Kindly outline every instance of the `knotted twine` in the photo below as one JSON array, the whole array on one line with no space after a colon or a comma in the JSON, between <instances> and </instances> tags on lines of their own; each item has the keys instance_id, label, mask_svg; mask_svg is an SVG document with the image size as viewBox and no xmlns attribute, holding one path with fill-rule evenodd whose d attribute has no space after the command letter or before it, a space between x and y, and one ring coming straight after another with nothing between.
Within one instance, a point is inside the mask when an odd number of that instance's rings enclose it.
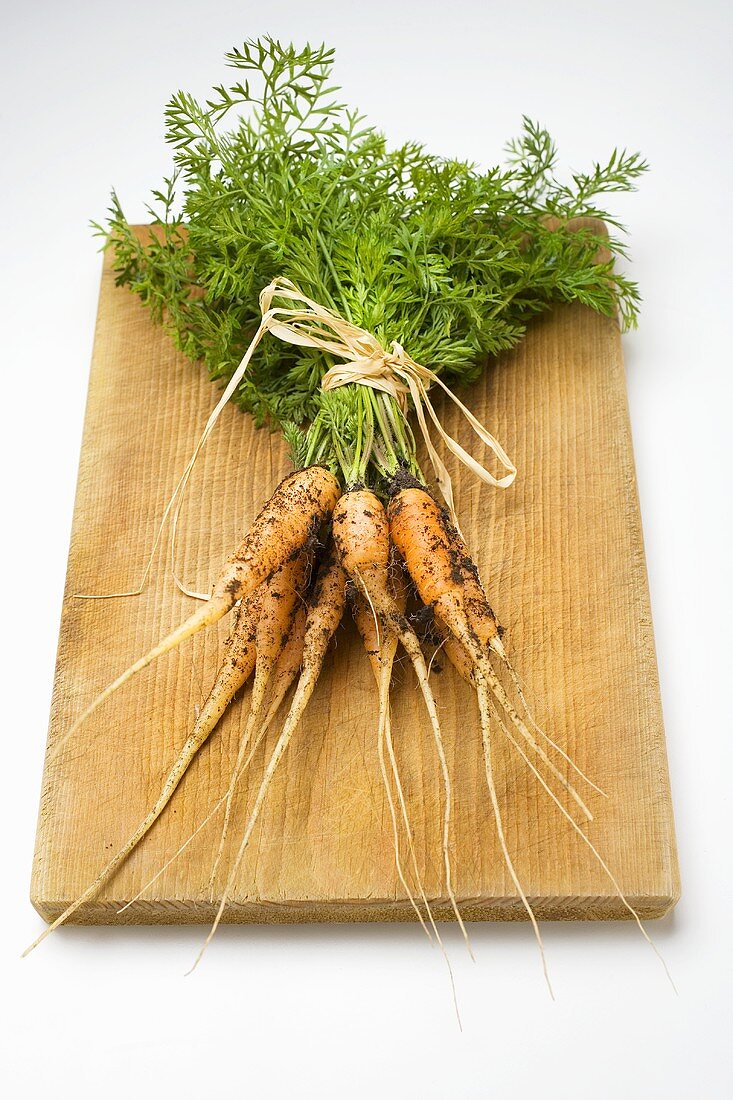
<instances>
[{"instance_id":1,"label":"knotted twine","mask_svg":"<svg viewBox=\"0 0 733 1100\"><path fill-rule=\"evenodd\" d=\"M351 383L367 386L391 395L406 415L410 396L437 483L456 527L460 530L456 516L451 478L433 443L426 413L449 451L484 482L499 488L507 488L514 480L517 470L499 443L434 372L413 360L396 341L388 352L374 335L348 321L305 295L286 277L278 277L263 289L259 297L261 321L245 353L210 415L188 463L164 511L140 585L132 591L106 594L107 598L139 594L146 583L164 527L171 512L171 562L175 583L184 594L206 601L210 595L192 590L179 579L175 567L176 534L184 493L196 461L222 411L238 387L261 340L268 332L285 343L318 349L341 361L325 373L321 385L324 392ZM444 428L429 398L428 389L436 383L459 409L481 441L490 448L507 472L498 479L462 447ZM275 298L298 304L291 306L272 305ZM95 595L80 598L103 598Z\"/></svg>"},{"instance_id":2,"label":"knotted twine","mask_svg":"<svg viewBox=\"0 0 733 1100\"><path fill-rule=\"evenodd\" d=\"M229 399L245 372L253 352L264 334L268 332L285 343L318 349L329 354L339 361L325 373L320 385L325 392L349 384L360 384L385 393L395 398L404 416L408 409L408 395L411 400L436 480L453 520L457 524L451 477L432 440L428 417L449 452L484 482L499 488L507 488L514 481L517 470L498 441L432 370L418 363L395 341L388 352L373 334L347 320L306 296L288 278L281 277L273 280L260 294L259 301L262 319L250 345L221 398L220 407ZM436 383L459 409L477 436L493 453L507 472L498 478L461 446L444 428L427 392ZM296 303L291 306L272 305L275 299Z\"/></svg>"}]
</instances>

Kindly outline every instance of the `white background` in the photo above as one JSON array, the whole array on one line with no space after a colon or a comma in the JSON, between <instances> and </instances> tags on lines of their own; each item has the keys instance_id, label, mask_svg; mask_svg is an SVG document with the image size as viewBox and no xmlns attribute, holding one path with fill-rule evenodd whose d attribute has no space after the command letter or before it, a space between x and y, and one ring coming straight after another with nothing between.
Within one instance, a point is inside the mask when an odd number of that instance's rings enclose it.
<instances>
[{"instance_id":1,"label":"white background","mask_svg":"<svg viewBox=\"0 0 733 1100\"><path fill-rule=\"evenodd\" d=\"M2 701L2 986L8 1018L0 1029L12 1095L201 1096L397 1097L672 1097L729 1095L731 836L731 372L731 31L730 6L721 0L480 3L286 0L276 5L214 2L14 3L2 0L0 36L2 394L3 562ZM546 925L545 942L558 1000L549 1002L529 927L479 926L472 932L479 963L471 965L451 929L448 934L465 1026L458 1032L442 965L415 927L224 928L195 976L183 978L201 938L201 929L65 929L21 964L19 951L42 927L27 899L43 751L101 261L86 223L102 216L113 183L131 220L144 220L144 200L169 166L162 135L162 105L179 86L200 94L225 77L222 53L243 38L267 32L299 42L324 38L338 48L338 75L348 101L358 104L397 141L413 136L446 154L493 162L525 113L542 120L557 138L564 164L581 168L619 143L642 150L654 167L637 194L616 205L630 226L635 273L646 296L640 331L624 340L683 879L683 898L674 915L652 929L680 987L675 998L656 960L631 925Z\"/></svg>"}]
</instances>

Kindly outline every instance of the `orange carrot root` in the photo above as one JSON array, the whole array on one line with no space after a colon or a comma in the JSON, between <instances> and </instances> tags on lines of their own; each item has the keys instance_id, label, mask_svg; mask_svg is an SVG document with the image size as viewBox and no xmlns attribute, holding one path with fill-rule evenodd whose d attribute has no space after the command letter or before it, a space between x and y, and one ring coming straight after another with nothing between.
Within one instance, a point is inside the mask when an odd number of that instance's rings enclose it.
<instances>
[{"instance_id":1,"label":"orange carrot root","mask_svg":"<svg viewBox=\"0 0 733 1100\"><path fill-rule=\"evenodd\" d=\"M276 666L273 677L277 686L272 696L268 710L241 768L241 774L247 769L262 739L271 725L287 693L300 670L302 658L306 614L305 607L301 605L296 615L287 644ZM143 895L143 894L165 871L180 855L219 811L223 810L229 794L229 790L214 803L206 816L166 862L139 890L136 895L119 910L120 915Z\"/></svg>"},{"instance_id":2,"label":"orange carrot root","mask_svg":"<svg viewBox=\"0 0 733 1100\"><path fill-rule=\"evenodd\" d=\"M193 729L168 774L156 802L125 843L78 898L57 918L45 930L25 951L25 956L97 893L112 877L153 826L167 806L197 753L214 730L236 693L251 676L255 665L255 642L258 617L262 603L260 593L255 591L240 609L235 626L227 647L228 651L209 695L199 714Z\"/></svg>"},{"instance_id":3,"label":"orange carrot root","mask_svg":"<svg viewBox=\"0 0 733 1100\"><path fill-rule=\"evenodd\" d=\"M307 546L298 555L285 562L273 575L263 588L262 605L258 621L255 646L257 654L249 717L241 740L229 790L218 851L212 866L209 885L212 891L227 837L236 786L252 735L259 721L267 686L277 662L285 647L297 608L302 601L312 563L312 550Z\"/></svg>"},{"instance_id":4,"label":"orange carrot root","mask_svg":"<svg viewBox=\"0 0 733 1100\"><path fill-rule=\"evenodd\" d=\"M546 979L547 970L538 926L510 859L503 832L492 772L490 727L492 716L498 719L491 702L492 694L514 728L540 757L585 812L589 812L575 790L550 762L511 703L489 662L489 651L495 653L507 669L530 720L544 740L561 754L581 777L599 793L604 794L545 733L534 723L516 674L506 654L495 618L486 600L475 568L460 537L452 528L446 515L425 491L413 488L400 491L392 500L389 511L391 536L403 557L421 598L447 626L452 636L445 641L446 652L461 673L475 685L479 702L486 775L500 843L507 867L528 913L540 946ZM512 744L574 829L593 853L610 878L621 900L635 918L642 933L658 955L657 950L606 864L581 828L570 815L503 722L499 720Z\"/></svg>"},{"instance_id":5,"label":"orange carrot root","mask_svg":"<svg viewBox=\"0 0 733 1100\"><path fill-rule=\"evenodd\" d=\"M242 765L241 771L246 770L266 733L274 720L279 709L301 670L302 665L307 613L306 606L302 605L296 613L289 637L275 667L272 678L273 688L268 709Z\"/></svg>"},{"instance_id":6,"label":"orange carrot root","mask_svg":"<svg viewBox=\"0 0 733 1100\"><path fill-rule=\"evenodd\" d=\"M541 759L590 821L593 815L575 788L550 759L516 711L488 661L488 653L491 649L507 661L496 618L487 600L474 565L461 538L452 526L447 515L426 491L416 488L401 490L392 500L389 508L390 532L397 548L403 556L421 598L425 604L432 607L439 625L444 623L456 641L445 640L446 653L463 674L471 678L477 665L481 664L489 686L512 723Z\"/></svg>"},{"instance_id":7,"label":"orange carrot root","mask_svg":"<svg viewBox=\"0 0 733 1100\"><path fill-rule=\"evenodd\" d=\"M480 604L480 583L468 583L464 548L451 529L444 512L425 490L414 488L400 490L390 502L389 511L390 533L397 549L403 557L420 597L447 626L464 647L473 663L480 714L485 772L499 842L507 868L524 905L538 940L546 979L552 995L539 928L514 867L507 846L494 782L491 755L489 691L485 673L488 662L484 645L498 630L493 612L479 617L475 604ZM482 622L484 639L480 638L477 628ZM469 621L469 605L472 609L472 617Z\"/></svg>"},{"instance_id":8,"label":"orange carrot root","mask_svg":"<svg viewBox=\"0 0 733 1100\"><path fill-rule=\"evenodd\" d=\"M331 553L320 567L306 621L301 677L287 717L264 774L237 855L230 871L213 925L191 969L195 969L217 930L231 893L239 868L277 767L300 721L313 692L322 668L328 646L342 618L346 599L344 570Z\"/></svg>"},{"instance_id":9,"label":"orange carrot root","mask_svg":"<svg viewBox=\"0 0 733 1100\"><path fill-rule=\"evenodd\" d=\"M238 600L244 599L292 556L298 553L333 509L340 491L337 481L329 471L316 466L291 474L282 481L260 512L247 535L234 555L229 559L214 586L209 602L134 663L101 692L86 708L51 752L51 759L55 758L63 746L85 720L114 692L154 660L175 648L188 638L216 622L229 612Z\"/></svg>"}]
</instances>

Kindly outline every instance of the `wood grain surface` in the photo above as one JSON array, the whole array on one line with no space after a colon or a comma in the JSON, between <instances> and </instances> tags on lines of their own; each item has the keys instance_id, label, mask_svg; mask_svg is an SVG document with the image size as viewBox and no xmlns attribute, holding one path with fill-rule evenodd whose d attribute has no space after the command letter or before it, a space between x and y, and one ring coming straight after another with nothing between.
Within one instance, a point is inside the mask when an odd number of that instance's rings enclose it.
<instances>
[{"instance_id":1,"label":"wood grain surface","mask_svg":"<svg viewBox=\"0 0 733 1100\"><path fill-rule=\"evenodd\" d=\"M509 491L491 490L451 464L461 522L507 636L505 641L545 729L611 797L590 796L595 819L586 830L641 915L663 915L679 897L679 881L659 691L618 325L579 307L562 307L535 322L521 347L492 365L464 398L501 440L520 470ZM204 372L175 353L168 338L128 291L116 289L108 261L102 282L49 732L50 747L97 692L192 610L192 601L176 590L167 558L160 561L143 594L125 599L81 601L74 594L124 590L137 584L163 510L217 395ZM343 626L303 724L280 767L224 917L231 922L414 920L396 873L389 817L376 754L376 687L351 623ZM32 885L32 902L46 920L58 915L91 881L149 808L212 683L228 627L222 623L139 675L92 716L44 773ZM74 916L79 923L208 922L219 900L206 888L222 820L217 816L124 914L117 914L193 832L226 788L247 714L247 691L196 759L167 811L103 892ZM552 919L603 919L629 916L605 874L509 746L497 741L493 757L508 846L527 894L539 916ZM182 518L176 566L185 583L203 591L288 466L282 442L228 407L195 469ZM520 919L526 916L500 854L485 783L473 695L449 667L434 675L453 783L452 853L456 892L467 919ZM439 916L449 918L440 859L441 785L431 736L412 672L400 665L393 690L394 729L421 873ZM274 729L255 757L227 852L230 858L278 730ZM449 431L474 448L452 408L439 403Z\"/></svg>"}]
</instances>

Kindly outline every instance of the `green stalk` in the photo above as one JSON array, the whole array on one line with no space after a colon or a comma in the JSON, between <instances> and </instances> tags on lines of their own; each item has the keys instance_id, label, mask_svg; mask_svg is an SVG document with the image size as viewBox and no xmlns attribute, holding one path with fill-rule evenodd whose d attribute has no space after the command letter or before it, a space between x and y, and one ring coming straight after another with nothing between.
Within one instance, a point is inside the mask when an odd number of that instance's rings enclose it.
<instances>
[{"instance_id":1,"label":"green stalk","mask_svg":"<svg viewBox=\"0 0 733 1100\"><path fill-rule=\"evenodd\" d=\"M379 426L380 434L379 438L389 466L385 472L389 477L395 473L399 465L399 457L396 450L396 444L389 426L389 422L385 419L380 398L385 395L374 393L372 404L373 411Z\"/></svg>"},{"instance_id":2,"label":"green stalk","mask_svg":"<svg viewBox=\"0 0 733 1100\"><path fill-rule=\"evenodd\" d=\"M367 470L369 465L373 460L373 455L375 435L374 428L374 408L371 396L373 392L369 387L359 386L361 411L364 425L364 436L365 442L363 446L359 464L358 477L359 483L367 484Z\"/></svg>"}]
</instances>

